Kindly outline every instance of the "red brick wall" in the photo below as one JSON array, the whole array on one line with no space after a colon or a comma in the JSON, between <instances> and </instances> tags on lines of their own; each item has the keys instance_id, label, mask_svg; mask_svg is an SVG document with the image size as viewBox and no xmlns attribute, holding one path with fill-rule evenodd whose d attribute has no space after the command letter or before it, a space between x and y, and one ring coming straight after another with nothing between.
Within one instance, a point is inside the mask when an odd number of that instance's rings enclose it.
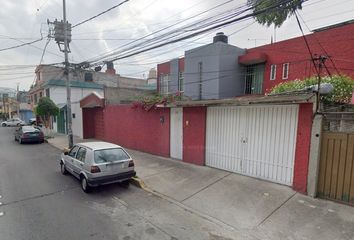
<instances>
[{"instance_id":1,"label":"red brick wall","mask_svg":"<svg viewBox=\"0 0 354 240\"><path fill-rule=\"evenodd\" d=\"M264 76L263 91L268 92L276 85L282 82L297 79L301 79L315 75L316 72L310 59L311 59L303 37L299 37L247 50L247 53L265 53L268 57ZM341 74L346 74L354 78L354 69L353 65L354 57L354 37L354 23L343 26L311 34L306 36L313 54L324 55L328 54L333 59L334 65L331 60L327 60L326 65L331 73L332 75L337 73L334 64ZM289 70L289 76L287 80L282 79L282 63L290 63ZM273 63L277 65L276 78L275 80L270 80L270 67ZM327 75L326 70L322 72Z\"/></svg>"},{"instance_id":2,"label":"red brick wall","mask_svg":"<svg viewBox=\"0 0 354 240\"><path fill-rule=\"evenodd\" d=\"M183 109L183 161L186 162L195 164L200 165L205 165L205 152L206 130L206 107L187 107Z\"/></svg>"},{"instance_id":3,"label":"red brick wall","mask_svg":"<svg viewBox=\"0 0 354 240\"><path fill-rule=\"evenodd\" d=\"M307 183L308 169L310 149L311 138L311 134L313 115L313 104L308 103L304 103L299 105L298 128L297 133L297 137L295 155L294 173L293 184L293 190L306 194L307 192Z\"/></svg>"},{"instance_id":4,"label":"red brick wall","mask_svg":"<svg viewBox=\"0 0 354 240\"><path fill-rule=\"evenodd\" d=\"M168 157L170 156L170 109L161 109L146 111L140 108L134 108L130 105L111 105L105 107L104 114L105 135L104 140L121 145L121 146L157 155ZM160 122L160 117L164 117L164 123Z\"/></svg>"}]
</instances>

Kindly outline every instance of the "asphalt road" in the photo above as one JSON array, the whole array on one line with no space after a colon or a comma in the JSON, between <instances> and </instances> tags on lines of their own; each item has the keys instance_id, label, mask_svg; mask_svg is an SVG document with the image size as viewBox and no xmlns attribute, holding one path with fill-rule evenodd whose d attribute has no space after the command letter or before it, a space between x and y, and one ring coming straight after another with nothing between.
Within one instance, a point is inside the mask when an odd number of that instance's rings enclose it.
<instances>
[{"instance_id":1,"label":"asphalt road","mask_svg":"<svg viewBox=\"0 0 354 240\"><path fill-rule=\"evenodd\" d=\"M191 212L178 205L135 187L124 188L117 184L100 187L90 194L83 193L78 182L74 177L61 175L59 167L59 150L48 144L27 144L21 145L14 141L13 133L15 128L0 128L0 240L39 240L46 239L50 240L61 239L120 239L124 240L137 239L211 239L215 240L230 239L241 239L234 231Z\"/></svg>"}]
</instances>

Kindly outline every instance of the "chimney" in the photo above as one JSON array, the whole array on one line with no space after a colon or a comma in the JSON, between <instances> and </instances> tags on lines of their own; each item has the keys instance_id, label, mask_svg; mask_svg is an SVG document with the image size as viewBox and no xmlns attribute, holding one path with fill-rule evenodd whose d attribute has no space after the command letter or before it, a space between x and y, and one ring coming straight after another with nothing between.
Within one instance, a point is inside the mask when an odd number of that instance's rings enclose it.
<instances>
[{"instance_id":1,"label":"chimney","mask_svg":"<svg viewBox=\"0 0 354 240\"><path fill-rule=\"evenodd\" d=\"M214 36L213 41L213 43L222 42L228 44L228 38L223 32L219 32Z\"/></svg>"},{"instance_id":2,"label":"chimney","mask_svg":"<svg viewBox=\"0 0 354 240\"><path fill-rule=\"evenodd\" d=\"M116 73L116 69L115 71L113 62L106 62L106 64L107 68L105 72L108 74L113 75L117 74Z\"/></svg>"}]
</instances>

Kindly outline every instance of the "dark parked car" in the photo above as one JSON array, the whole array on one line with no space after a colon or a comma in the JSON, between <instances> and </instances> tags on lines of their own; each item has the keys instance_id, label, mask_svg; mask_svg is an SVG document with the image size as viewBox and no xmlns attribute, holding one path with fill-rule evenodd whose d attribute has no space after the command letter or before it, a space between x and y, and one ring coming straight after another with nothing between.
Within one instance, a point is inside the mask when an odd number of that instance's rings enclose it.
<instances>
[{"instance_id":1,"label":"dark parked car","mask_svg":"<svg viewBox=\"0 0 354 240\"><path fill-rule=\"evenodd\" d=\"M21 144L25 142L36 142L43 143L44 141L44 136L43 132L39 129L35 127L31 126L22 126L16 130L15 133L15 141L17 141Z\"/></svg>"}]
</instances>

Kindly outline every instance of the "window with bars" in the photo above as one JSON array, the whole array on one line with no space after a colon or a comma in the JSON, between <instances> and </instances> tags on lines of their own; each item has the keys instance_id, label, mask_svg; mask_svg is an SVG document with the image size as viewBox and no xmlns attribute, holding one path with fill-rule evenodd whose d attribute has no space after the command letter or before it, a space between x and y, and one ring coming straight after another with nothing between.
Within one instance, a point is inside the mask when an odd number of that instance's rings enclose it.
<instances>
[{"instance_id":1,"label":"window with bars","mask_svg":"<svg viewBox=\"0 0 354 240\"><path fill-rule=\"evenodd\" d=\"M289 67L289 63L284 63L283 66L282 79L288 79Z\"/></svg>"},{"instance_id":2,"label":"window with bars","mask_svg":"<svg viewBox=\"0 0 354 240\"><path fill-rule=\"evenodd\" d=\"M275 80L276 76L276 65L274 64L271 65L270 80Z\"/></svg>"},{"instance_id":3,"label":"window with bars","mask_svg":"<svg viewBox=\"0 0 354 240\"><path fill-rule=\"evenodd\" d=\"M183 92L184 90L184 74L183 72L179 72L178 83L178 90L179 92Z\"/></svg>"},{"instance_id":4,"label":"window with bars","mask_svg":"<svg viewBox=\"0 0 354 240\"><path fill-rule=\"evenodd\" d=\"M198 90L199 100L202 100L202 76L203 66L202 62L199 62L198 66L199 80L199 86Z\"/></svg>"},{"instance_id":5,"label":"window with bars","mask_svg":"<svg viewBox=\"0 0 354 240\"><path fill-rule=\"evenodd\" d=\"M169 74L161 74L160 77L160 94L168 94L169 92Z\"/></svg>"},{"instance_id":6,"label":"window with bars","mask_svg":"<svg viewBox=\"0 0 354 240\"><path fill-rule=\"evenodd\" d=\"M245 67L245 94L262 94L263 88L264 67L264 64L252 64L254 65L249 65Z\"/></svg>"}]
</instances>

